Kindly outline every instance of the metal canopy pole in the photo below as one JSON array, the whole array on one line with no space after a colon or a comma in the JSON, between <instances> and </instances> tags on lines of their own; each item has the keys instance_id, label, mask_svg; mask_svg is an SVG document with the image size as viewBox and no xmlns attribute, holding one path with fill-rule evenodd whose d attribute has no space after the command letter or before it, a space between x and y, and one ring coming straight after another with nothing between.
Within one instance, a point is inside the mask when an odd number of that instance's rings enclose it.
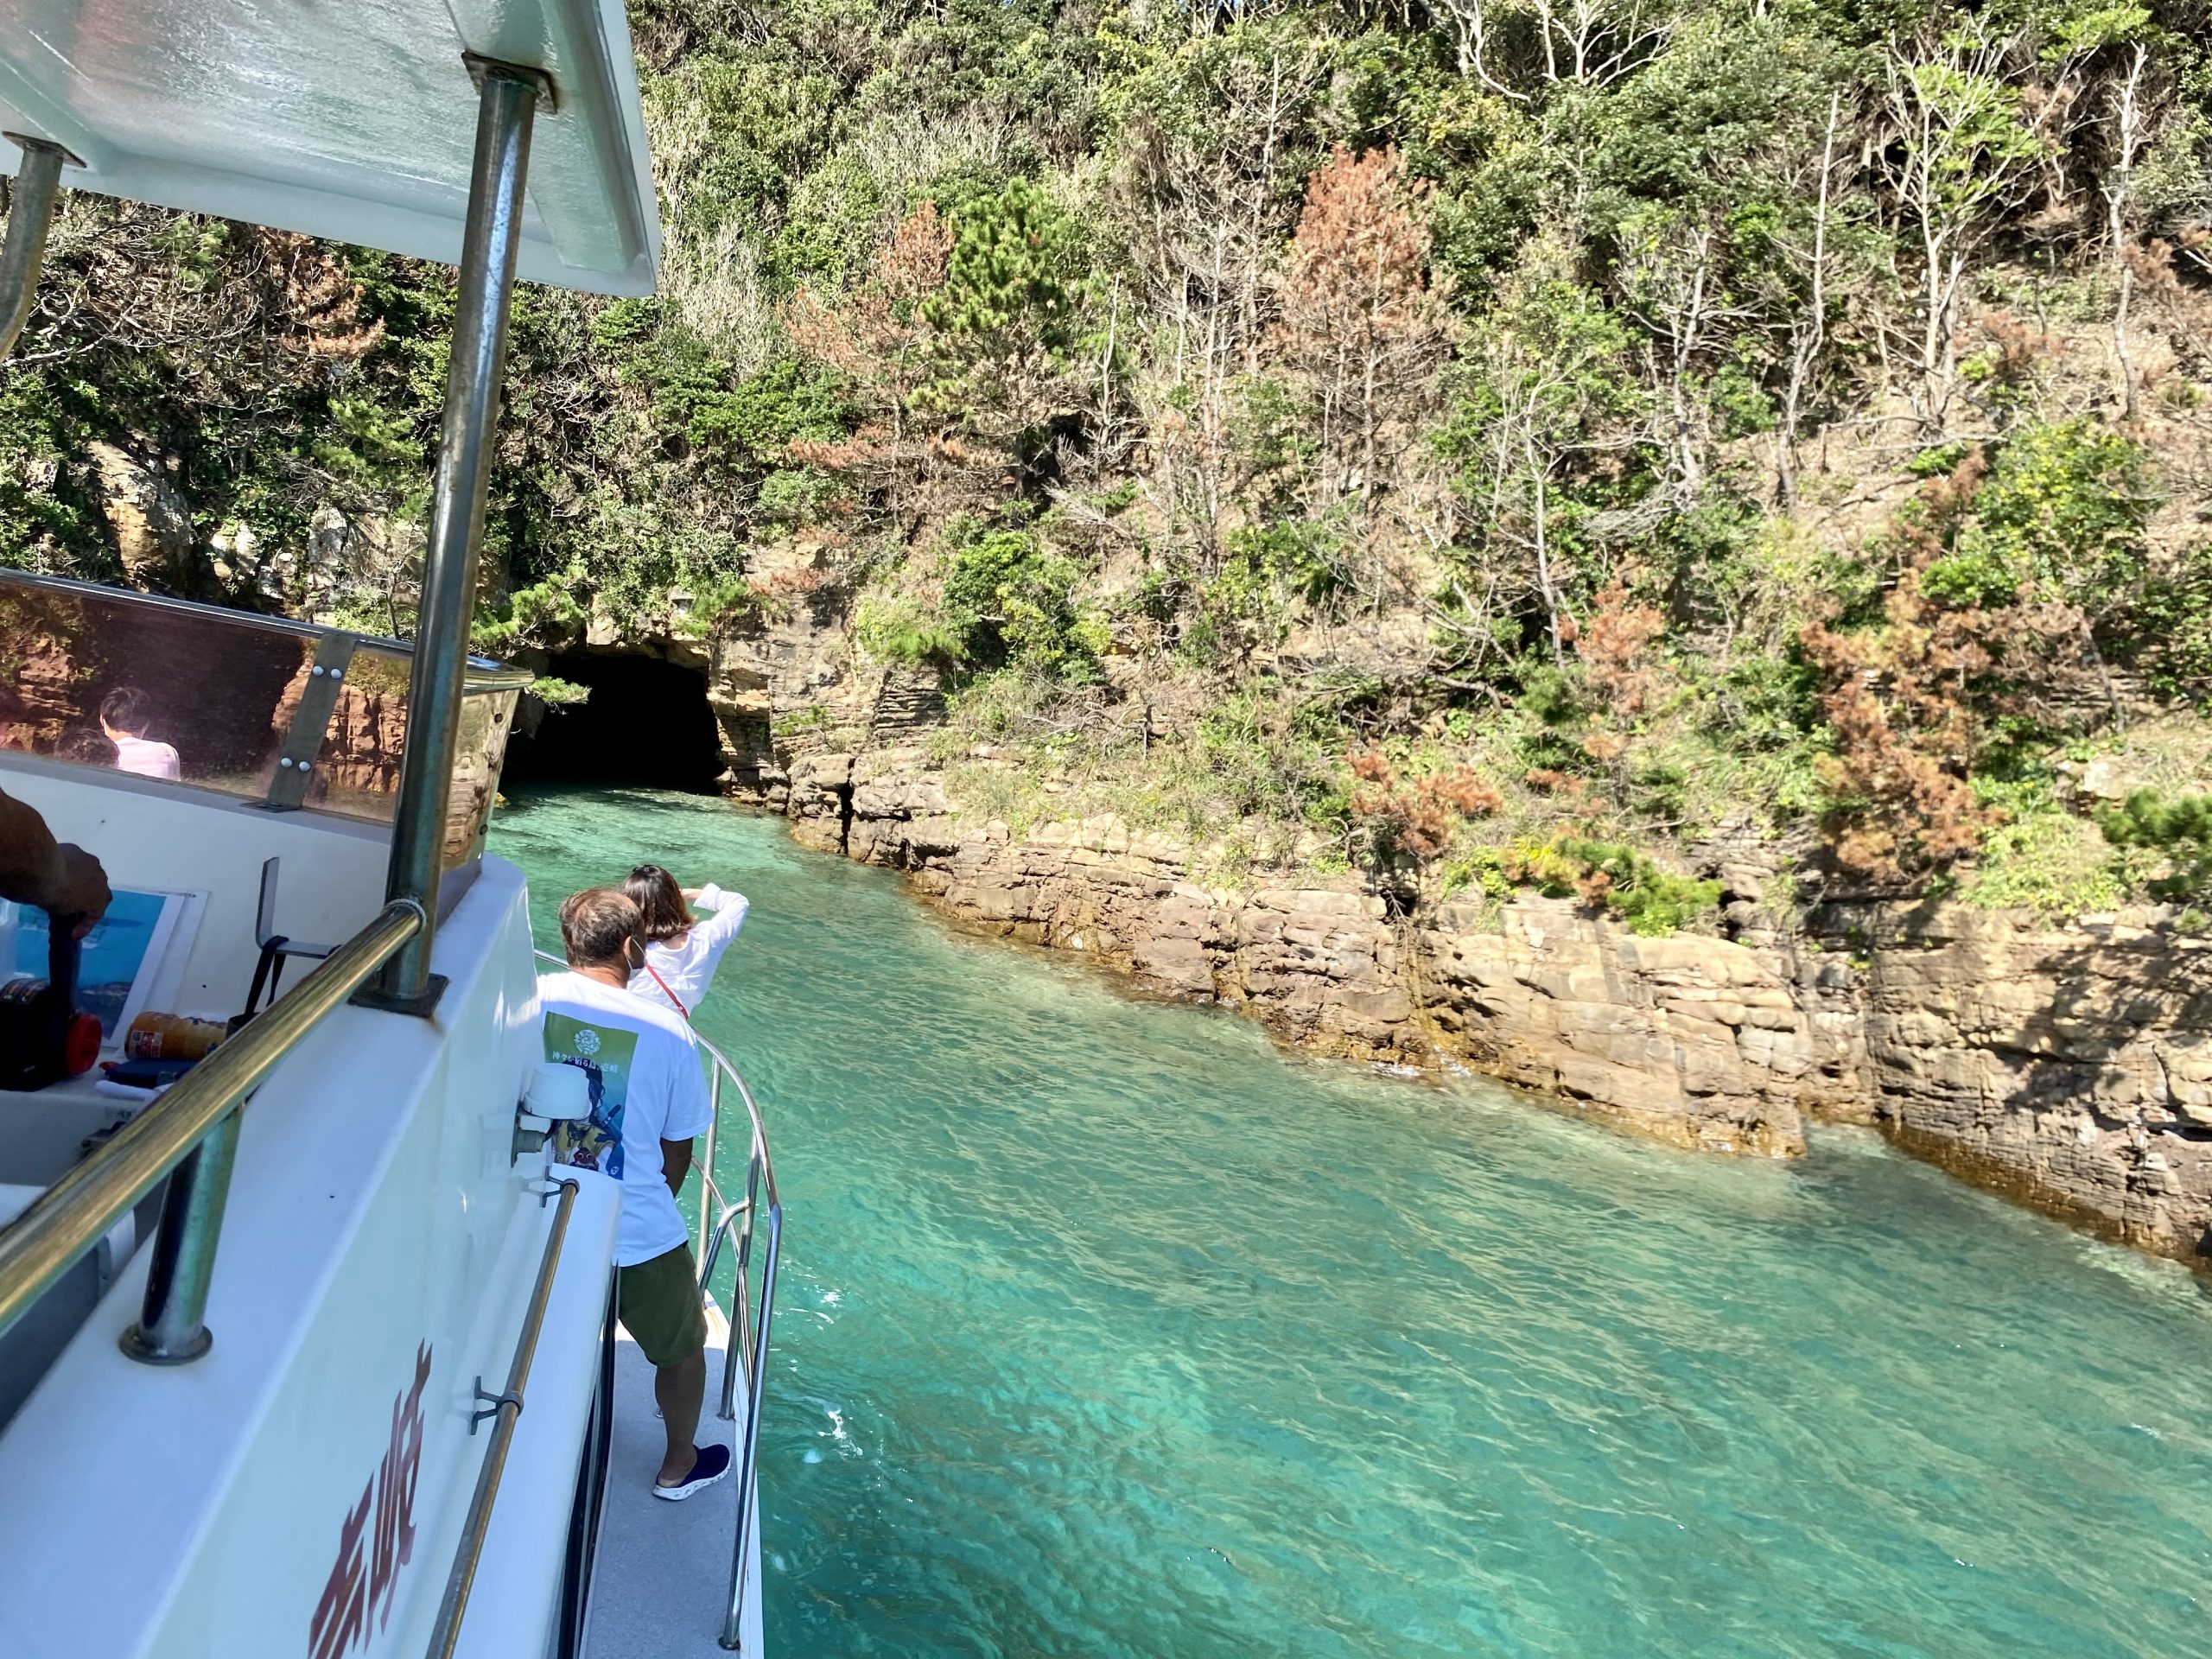
<instances>
[{"instance_id":1,"label":"metal canopy pole","mask_svg":"<svg viewBox=\"0 0 2212 1659\"><path fill-rule=\"evenodd\" d=\"M0 244L0 358L4 358L13 348L30 314L44 257L46 239L58 194L60 174L64 164L77 164L74 156L45 139L5 133L22 150L22 161L14 185L4 241Z\"/></svg>"},{"instance_id":2,"label":"metal canopy pole","mask_svg":"<svg viewBox=\"0 0 2212 1659\"><path fill-rule=\"evenodd\" d=\"M437 896L477 577L478 559L520 231L533 114L547 81L535 71L503 65L471 63L480 76L480 109L429 533L423 569L393 842L388 868L387 899L413 899L423 906L427 925L394 957L376 984L356 999L371 1006L427 1016L434 1009L444 982L428 971L438 913Z\"/></svg>"}]
</instances>

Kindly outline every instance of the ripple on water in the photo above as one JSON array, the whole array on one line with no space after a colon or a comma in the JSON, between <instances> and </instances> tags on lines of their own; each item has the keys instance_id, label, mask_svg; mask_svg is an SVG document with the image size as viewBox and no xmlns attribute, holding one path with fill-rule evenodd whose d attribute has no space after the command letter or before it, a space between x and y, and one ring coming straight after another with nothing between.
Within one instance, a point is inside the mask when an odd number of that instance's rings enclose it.
<instances>
[{"instance_id":1,"label":"ripple on water","mask_svg":"<svg viewBox=\"0 0 2212 1659\"><path fill-rule=\"evenodd\" d=\"M1800 1164L1720 1163L1642 1144L1470 1080L1439 1088L1281 1057L1243 1021L1122 999L1088 969L944 931L881 874L797 851L778 826L694 798L629 792L524 798L499 817L494 844L530 870L542 939L561 894L649 856L748 892L755 907L701 1025L739 1059L771 1116L790 1228L762 1457L772 1646L803 1656L2181 1656L2212 1652L2212 1621L2196 1599L2212 1558L2207 1300L2186 1272L2087 1240L1897 1157L1870 1135L1824 1130Z\"/></svg>"}]
</instances>

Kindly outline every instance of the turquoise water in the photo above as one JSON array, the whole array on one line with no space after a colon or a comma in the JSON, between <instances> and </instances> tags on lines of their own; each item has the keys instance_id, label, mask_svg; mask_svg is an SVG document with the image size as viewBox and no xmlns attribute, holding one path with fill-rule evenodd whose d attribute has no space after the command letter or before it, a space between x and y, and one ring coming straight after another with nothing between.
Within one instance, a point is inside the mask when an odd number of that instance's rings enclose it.
<instances>
[{"instance_id":1,"label":"turquoise water","mask_svg":"<svg viewBox=\"0 0 2212 1659\"><path fill-rule=\"evenodd\" d=\"M523 798L500 817L493 843L531 873L543 940L559 896L646 856L747 891L755 907L700 1023L745 1069L769 1116L789 1217L762 1465L769 1642L777 1659L868 1656L2196 1656L2212 1652L2212 1301L2183 1270L2090 1242L1841 1132L1789 1167L1706 1160L1632 1141L1478 1084L1441 1088L1280 1057L1248 1022L1125 999L1094 970L946 931L886 875L793 849L780 827L697 798L626 793Z\"/></svg>"}]
</instances>

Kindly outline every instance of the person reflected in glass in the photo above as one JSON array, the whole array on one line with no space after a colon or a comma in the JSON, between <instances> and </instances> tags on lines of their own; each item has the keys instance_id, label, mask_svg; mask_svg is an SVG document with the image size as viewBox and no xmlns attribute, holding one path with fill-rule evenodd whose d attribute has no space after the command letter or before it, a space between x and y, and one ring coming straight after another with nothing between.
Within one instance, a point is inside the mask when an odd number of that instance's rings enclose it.
<instances>
[{"instance_id":1,"label":"person reflected in glass","mask_svg":"<svg viewBox=\"0 0 2212 1659\"><path fill-rule=\"evenodd\" d=\"M154 721L151 701L139 688L125 685L110 691L100 703L99 718L103 731L118 751L117 769L140 776L170 780L181 779L179 753L169 744L149 739L145 734Z\"/></svg>"},{"instance_id":2,"label":"person reflected in glass","mask_svg":"<svg viewBox=\"0 0 2212 1659\"><path fill-rule=\"evenodd\" d=\"M120 764L120 750L102 731L81 727L64 734L56 745L55 753L58 758L85 766L103 769L117 769Z\"/></svg>"},{"instance_id":3,"label":"person reflected in glass","mask_svg":"<svg viewBox=\"0 0 2212 1659\"><path fill-rule=\"evenodd\" d=\"M643 864L632 869L622 889L639 910L645 961L632 976L627 988L690 1018L707 992L722 956L743 925L750 904L746 897L709 883L700 889L683 889L671 873L657 864ZM695 919L694 906L708 914Z\"/></svg>"}]
</instances>

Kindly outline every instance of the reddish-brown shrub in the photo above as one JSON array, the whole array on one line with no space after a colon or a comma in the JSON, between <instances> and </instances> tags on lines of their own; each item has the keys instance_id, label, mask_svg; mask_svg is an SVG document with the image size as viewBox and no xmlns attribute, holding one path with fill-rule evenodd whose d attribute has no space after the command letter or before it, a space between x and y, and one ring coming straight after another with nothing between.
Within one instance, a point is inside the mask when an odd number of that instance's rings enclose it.
<instances>
[{"instance_id":1,"label":"reddish-brown shrub","mask_svg":"<svg viewBox=\"0 0 2212 1659\"><path fill-rule=\"evenodd\" d=\"M1354 791L1351 802L1352 817L1367 829L1378 851L1403 851L1425 862L1445 851L1459 821L1495 812L1504 803L1499 792L1464 766L1401 782L1394 767L1380 753L1367 750L1347 757L1351 772L1363 786Z\"/></svg>"},{"instance_id":2,"label":"reddish-brown shrub","mask_svg":"<svg viewBox=\"0 0 2212 1659\"><path fill-rule=\"evenodd\" d=\"M1982 611L1946 609L1923 592L1923 574L1940 556L1988 470L1978 447L1948 476L1931 480L1917 493L1916 510L1900 515L1891 534L1904 566L1884 605L1884 621L1877 627L1844 633L1819 620L1801 630L1801 645L1824 680L1822 707L1835 747L1820 766L1832 804L1825 826L1839 863L1855 874L1885 881L1926 874L1974 850L1993 817L1976 802L1969 776L1984 726L1977 696L1993 660L1982 642L1992 625Z\"/></svg>"}]
</instances>

